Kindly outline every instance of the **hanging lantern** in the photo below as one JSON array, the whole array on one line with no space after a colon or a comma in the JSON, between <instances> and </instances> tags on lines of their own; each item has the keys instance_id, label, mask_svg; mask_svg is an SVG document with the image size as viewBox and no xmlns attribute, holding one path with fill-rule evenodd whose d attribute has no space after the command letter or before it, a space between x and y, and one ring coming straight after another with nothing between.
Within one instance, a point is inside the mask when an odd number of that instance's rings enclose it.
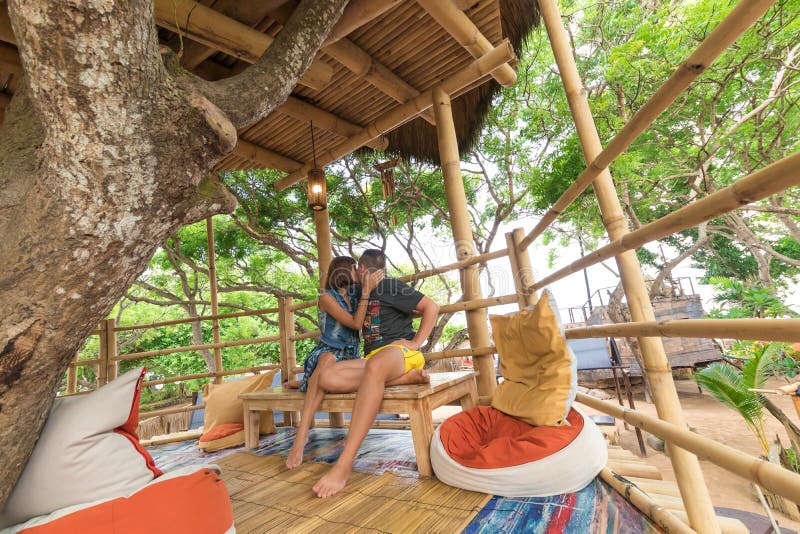
<instances>
[{"instance_id":1,"label":"hanging lantern","mask_svg":"<svg viewBox=\"0 0 800 534\"><path fill-rule=\"evenodd\" d=\"M313 211L321 211L325 210L327 206L326 191L326 177L324 171L317 167L315 152L315 148L313 126L313 121L310 125L311 131L312 153L314 167L308 172L307 179L307 198L309 208Z\"/></svg>"},{"instance_id":2,"label":"hanging lantern","mask_svg":"<svg viewBox=\"0 0 800 534\"><path fill-rule=\"evenodd\" d=\"M323 170L315 167L308 172L307 181L307 196L309 208L314 211L321 211L325 210L327 205L326 198L326 177Z\"/></svg>"}]
</instances>

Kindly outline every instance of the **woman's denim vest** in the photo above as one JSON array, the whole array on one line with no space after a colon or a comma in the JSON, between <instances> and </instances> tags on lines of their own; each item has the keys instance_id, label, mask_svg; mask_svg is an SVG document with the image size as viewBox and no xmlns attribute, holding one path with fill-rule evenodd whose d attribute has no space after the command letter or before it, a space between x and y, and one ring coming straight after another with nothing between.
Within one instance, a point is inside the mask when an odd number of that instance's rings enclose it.
<instances>
[{"instance_id":1,"label":"woman's denim vest","mask_svg":"<svg viewBox=\"0 0 800 534\"><path fill-rule=\"evenodd\" d=\"M359 332L343 325L337 321L331 316L320 308L318 310L318 316L321 332L320 342L334 348L346 348L351 349L354 354L360 353ZM325 291L332 296L342 308L350 313L350 309L354 309L357 302L357 298L355 292L351 289L348 293L348 297L350 301L349 308L344 297L335 290L329 289Z\"/></svg>"}]
</instances>

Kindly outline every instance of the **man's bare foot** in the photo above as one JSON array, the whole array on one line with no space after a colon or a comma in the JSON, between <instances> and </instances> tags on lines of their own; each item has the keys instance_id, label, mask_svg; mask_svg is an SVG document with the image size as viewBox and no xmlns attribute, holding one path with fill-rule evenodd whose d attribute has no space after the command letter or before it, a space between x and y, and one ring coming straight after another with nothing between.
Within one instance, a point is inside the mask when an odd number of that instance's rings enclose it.
<instances>
[{"instance_id":1,"label":"man's bare foot","mask_svg":"<svg viewBox=\"0 0 800 534\"><path fill-rule=\"evenodd\" d=\"M290 380L292 381L283 382L282 387L288 389L299 389L300 385L301 385L302 381L298 380Z\"/></svg>"},{"instance_id":2,"label":"man's bare foot","mask_svg":"<svg viewBox=\"0 0 800 534\"><path fill-rule=\"evenodd\" d=\"M290 450L286 460L285 464L288 469L294 469L302 464L303 458L304 447L308 440L302 440L296 439L293 444Z\"/></svg>"},{"instance_id":3,"label":"man's bare foot","mask_svg":"<svg viewBox=\"0 0 800 534\"><path fill-rule=\"evenodd\" d=\"M386 386L406 385L430 383L430 377L428 372L422 369L413 369L395 379L386 383Z\"/></svg>"},{"instance_id":4,"label":"man's bare foot","mask_svg":"<svg viewBox=\"0 0 800 534\"><path fill-rule=\"evenodd\" d=\"M352 470L337 463L313 486L313 490L319 498L327 498L333 496L344 488Z\"/></svg>"}]
</instances>

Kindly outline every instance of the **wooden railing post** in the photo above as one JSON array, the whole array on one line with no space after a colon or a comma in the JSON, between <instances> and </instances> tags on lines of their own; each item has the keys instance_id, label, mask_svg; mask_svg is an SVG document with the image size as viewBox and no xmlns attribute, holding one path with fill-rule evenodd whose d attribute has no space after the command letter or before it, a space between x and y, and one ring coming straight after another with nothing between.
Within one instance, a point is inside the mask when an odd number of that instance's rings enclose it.
<instances>
[{"instance_id":1,"label":"wooden railing post","mask_svg":"<svg viewBox=\"0 0 800 534\"><path fill-rule=\"evenodd\" d=\"M518 298L518 305L521 310L529 306L535 305L538 300L538 295L531 288L534 282L534 277L529 255L527 249L521 250L520 243L524 237L524 233L523 229L519 228L511 232L506 233L508 256L511 266L514 283Z\"/></svg>"},{"instance_id":2,"label":"wooden railing post","mask_svg":"<svg viewBox=\"0 0 800 534\"><path fill-rule=\"evenodd\" d=\"M97 364L96 383L96 387L98 388L106 384L108 380L108 366L109 362L108 345L108 338L107 321L104 320L99 323L99 363Z\"/></svg>"},{"instance_id":3,"label":"wooden railing post","mask_svg":"<svg viewBox=\"0 0 800 534\"><path fill-rule=\"evenodd\" d=\"M208 276L209 280L212 320L212 337L214 345L221 342L218 314L217 279L215 261L215 246L212 217L207 217L206 222L209 264L209 272ZM223 375L219 374L223 371L222 350L220 346L214 346L214 370L215 374L214 383L219 384L223 383Z\"/></svg>"},{"instance_id":4,"label":"wooden railing post","mask_svg":"<svg viewBox=\"0 0 800 534\"><path fill-rule=\"evenodd\" d=\"M293 302L293 297L285 296L287 297L280 297L278 302L279 306L278 319L279 319L280 353L281 382L284 383L294 379L295 375L294 370L296 366L296 342L293 338L295 331L295 313L292 308ZM295 412L284 412L284 423L288 425L294 425L299 419L299 413Z\"/></svg>"},{"instance_id":5,"label":"wooden railing post","mask_svg":"<svg viewBox=\"0 0 800 534\"><path fill-rule=\"evenodd\" d=\"M583 85L557 3L553 0L539 0L540 12L543 18L587 164L593 161L603 150ZM670 458L691 527L700 534L717 534L721 531L697 457L686 450L670 446ZM646 374L650 382L658 416L663 420L685 428L686 423L671 374L671 368L660 337L640 337L639 341ZM654 321L654 314L638 259L632 250L618 255L616 259L630 312L634 321ZM593 185L605 226L610 240L620 239L629 232L609 169L605 168L595 177Z\"/></svg>"},{"instance_id":6,"label":"wooden railing post","mask_svg":"<svg viewBox=\"0 0 800 534\"><path fill-rule=\"evenodd\" d=\"M452 231L456 247L457 260L462 261L475 255L475 248L461 171L459 154L450 97L441 87L437 86L432 91L433 105L436 119L438 145ZM473 357L474 367L478 374L477 385L479 396L488 397L492 395L497 386L494 359L491 354ZM466 313L469 341L472 348L490 346L489 332L486 315L486 308L470 310ZM468 301L482 298L479 275L478 265L470 265L462 270L462 290L463 300Z\"/></svg>"},{"instance_id":7,"label":"wooden railing post","mask_svg":"<svg viewBox=\"0 0 800 534\"><path fill-rule=\"evenodd\" d=\"M67 376L66 393L71 394L75 393L77 389L77 360L78 356L76 355L70 363L67 372Z\"/></svg>"},{"instance_id":8,"label":"wooden railing post","mask_svg":"<svg viewBox=\"0 0 800 534\"><path fill-rule=\"evenodd\" d=\"M106 372L107 382L116 379L118 372L118 361L115 360L118 350L117 346L116 319L114 318L104 320L106 334L107 356L107 370Z\"/></svg>"}]
</instances>

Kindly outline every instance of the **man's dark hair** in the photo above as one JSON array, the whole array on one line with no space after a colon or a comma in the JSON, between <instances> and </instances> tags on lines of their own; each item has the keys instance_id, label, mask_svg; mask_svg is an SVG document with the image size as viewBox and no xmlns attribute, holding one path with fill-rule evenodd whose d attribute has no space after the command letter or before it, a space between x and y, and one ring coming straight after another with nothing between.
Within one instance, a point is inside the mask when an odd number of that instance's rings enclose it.
<instances>
[{"instance_id":1,"label":"man's dark hair","mask_svg":"<svg viewBox=\"0 0 800 534\"><path fill-rule=\"evenodd\" d=\"M367 249L362 254L359 260L359 265L362 266L371 271L386 269L386 261L387 261L385 253L381 250L377 249Z\"/></svg>"},{"instance_id":2,"label":"man's dark hair","mask_svg":"<svg viewBox=\"0 0 800 534\"><path fill-rule=\"evenodd\" d=\"M352 268L356 263L354 259L348 256L338 256L333 258L329 266L327 276L325 283L325 289L337 289L352 286L352 278L351 274Z\"/></svg>"}]
</instances>

